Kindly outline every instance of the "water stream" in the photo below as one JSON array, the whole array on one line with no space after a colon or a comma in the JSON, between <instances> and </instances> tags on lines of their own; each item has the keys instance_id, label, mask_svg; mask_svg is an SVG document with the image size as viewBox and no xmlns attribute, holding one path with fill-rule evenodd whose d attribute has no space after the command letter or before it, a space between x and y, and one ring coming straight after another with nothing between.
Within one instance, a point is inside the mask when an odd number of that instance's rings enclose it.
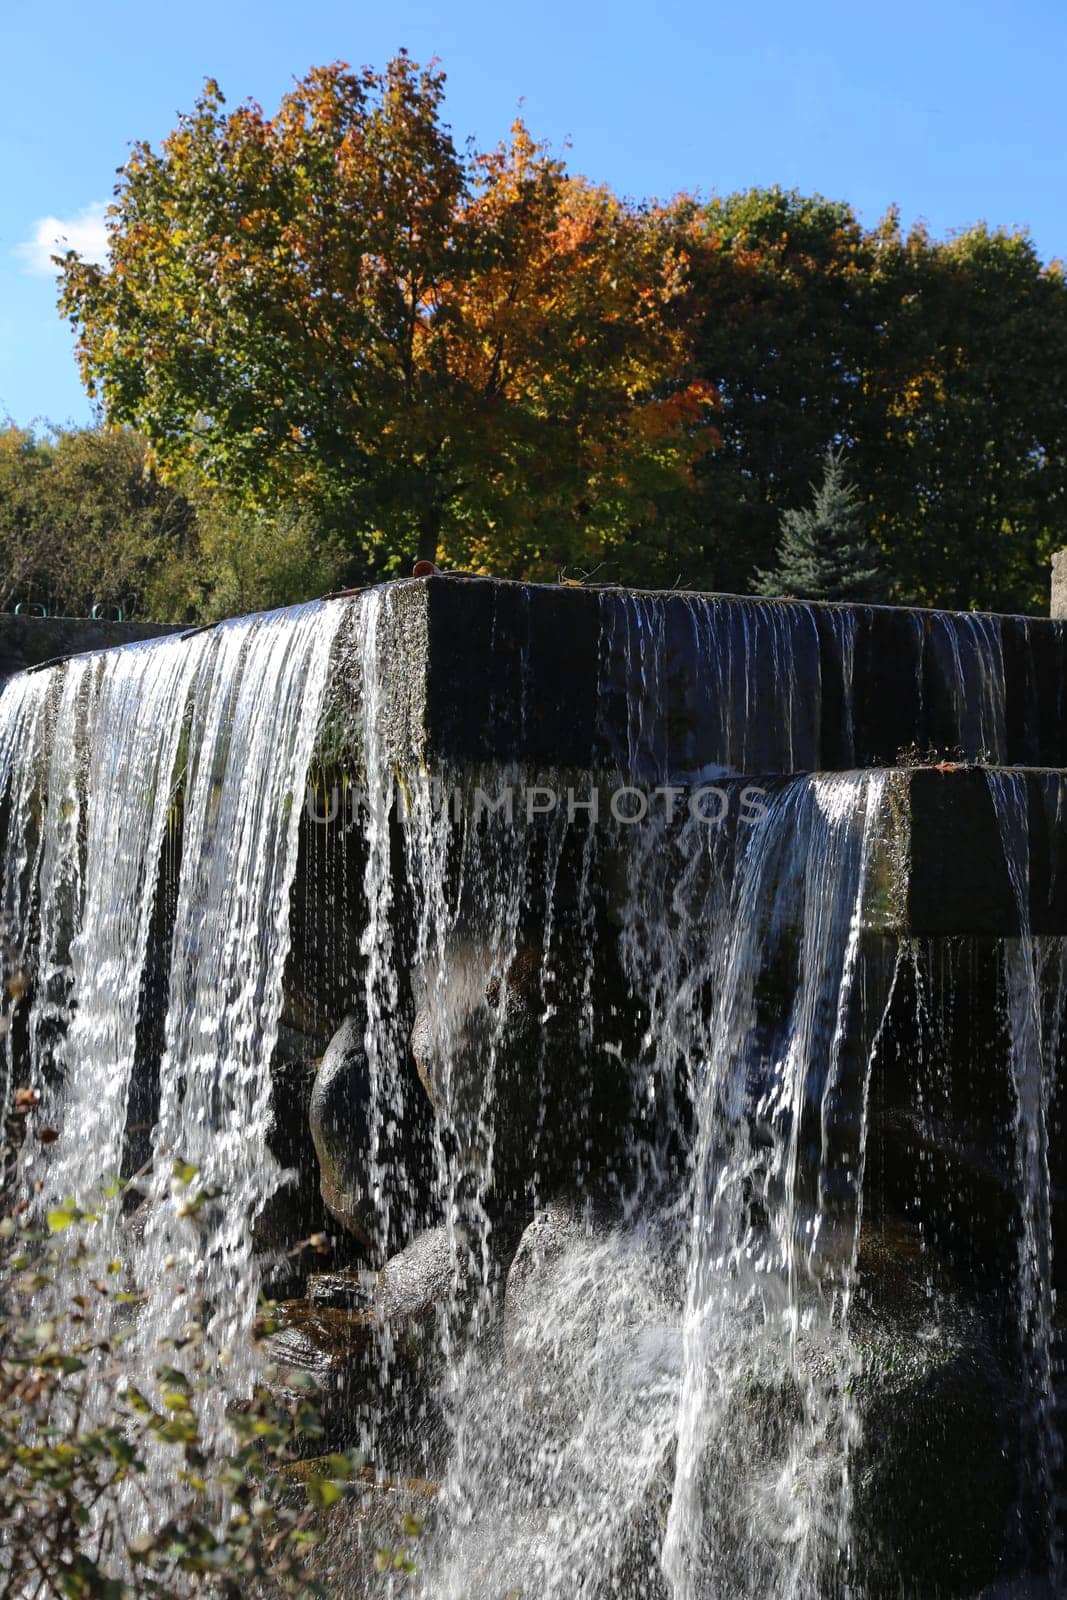
<instances>
[{"instance_id":1,"label":"water stream","mask_svg":"<svg viewBox=\"0 0 1067 1600\"><path fill-rule=\"evenodd\" d=\"M131 1167L130 1097L151 1107L148 1164L126 1242L149 1295L128 1350L144 1369L196 1300L218 1376L211 1426L252 1372L245 1344L262 1275L251 1233L282 1177L272 1151L272 1063L284 1054L282 1016L293 960L293 887L310 902L331 877L298 879L309 774L342 744L361 798L335 837L355 837L358 889L329 913L351 919L352 981L340 959L330 981L362 1047L367 1103L351 1108L374 1268L424 1234L443 1263L444 1286L427 1327L431 1397L397 1424L377 1402L404 1384L406 1340L384 1325L376 1390L352 1402L351 1437L384 1472L437 1471L439 1513L421 1548L414 1592L424 1600L645 1600L804 1600L866 1592L853 1498L862 1424L853 1396L862 1363L849 1321L860 1275L871 1091L889 1015L899 1033L900 939L888 926L892 776L882 768L810 772L830 750L843 770L864 759L858 671L869 621L860 610L606 594L598 601L596 770L520 761L426 759L405 635L405 590L385 589L68 663L11 680L0 698L0 776L8 819L0 877L6 974L29 993L5 1042L7 1084L33 1087L60 1138L22 1156L45 1208ZM1054 1191L1050 1160L1065 967L1061 941L1030 932L1024 780L1009 772L989 777L1021 927L1002 947L1018 1235L1017 1348L1025 1392L1016 1544L1059 1585L1062 1449L1055 1399ZM923 740L1003 762L1013 750L998 619L902 619ZM519 730L537 717L523 652L518 681L492 687ZM189 1228L179 1161L219 1193ZM668 797L632 819L608 803L620 789ZM702 784L726 800L694 812L687 795ZM430 1132L413 1146L416 1097Z\"/></svg>"}]
</instances>

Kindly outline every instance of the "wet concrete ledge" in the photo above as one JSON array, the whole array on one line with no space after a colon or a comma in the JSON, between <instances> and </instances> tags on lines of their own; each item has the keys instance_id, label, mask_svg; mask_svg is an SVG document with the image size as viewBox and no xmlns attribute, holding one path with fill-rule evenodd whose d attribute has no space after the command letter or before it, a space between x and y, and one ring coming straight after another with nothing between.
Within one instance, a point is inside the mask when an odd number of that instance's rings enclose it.
<instances>
[{"instance_id":1,"label":"wet concrete ledge","mask_svg":"<svg viewBox=\"0 0 1067 1600\"><path fill-rule=\"evenodd\" d=\"M1067 766L1067 623L1045 618L764 600L719 595L533 585L476 577L432 577L393 585L393 606L423 612L427 675L423 713L427 757L607 767L620 757L645 776L694 771L718 762L751 773L845 769L943 758L1048 767Z\"/></svg>"},{"instance_id":2,"label":"wet concrete ledge","mask_svg":"<svg viewBox=\"0 0 1067 1600\"><path fill-rule=\"evenodd\" d=\"M1009 773L978 767L922 767L897 771L890 778L883 842L884 913L889 926L900 933L919 937L959 935L1013 937L1025 929L1041 935L1067 935L1067 772L1016 769ZM1006 841L1023 877L1018 894L1010 876ZM1003 797L1000 816L995 795Z\"/></svg>"},{"instance_id":3,"label":"wet concrete ledge","mask_svg":"<svg viewBox=\"0 0 1067 1600\"><path fill-rule=\"evenodd\" d=\"M142 622L122 622L90 618L45 618L3 613L0 617L0 683L20 671L60 657L119 646L155 637L184 631L182 625Z\"/></svg>"}]
</instances>

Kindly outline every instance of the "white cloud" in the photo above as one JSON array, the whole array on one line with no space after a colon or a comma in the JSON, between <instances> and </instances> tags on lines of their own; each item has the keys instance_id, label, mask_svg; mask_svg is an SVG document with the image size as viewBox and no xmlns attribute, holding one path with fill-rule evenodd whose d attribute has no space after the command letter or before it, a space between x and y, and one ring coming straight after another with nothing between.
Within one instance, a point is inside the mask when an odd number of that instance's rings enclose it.
<instances>
[{"instance_id":1,"label":"white cloud","mask_svg":"<svg viewBox=\"0 0 1067 1600\"><path fill-rule=\"evenodd\" d=\"M101 201L90 204L75 216L65 220L52 216L43 217L35 223L31 237L15 247L15 253L22 261L27 272L34 275L54 277L57 270L50 257L73 248L84 260L102 263L106 261L107 232L105 223L107 204Z\"/></svg>"}]
</instances>

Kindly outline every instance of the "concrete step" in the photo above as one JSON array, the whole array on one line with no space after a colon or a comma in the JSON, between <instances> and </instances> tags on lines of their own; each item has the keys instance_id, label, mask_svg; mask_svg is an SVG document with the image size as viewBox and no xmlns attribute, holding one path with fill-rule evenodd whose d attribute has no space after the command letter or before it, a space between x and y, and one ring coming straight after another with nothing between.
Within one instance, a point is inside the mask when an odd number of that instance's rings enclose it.
<instances>
[{"instance_id":1,"label":"concrete step","mask_svg":"<svg viewBox=\"0 0 1067 1600\"><path fill-rule=\"evenodd\" d=\"M750 773L845 769L942 758L1034 766L1067 767L1067 623L1042 618L749 599L730 596L533 585L479 578L433 577L389 586L387 613L390 650L406 663L405 683L389 682L406 734L418 722L428 761L510 761L601 768L621 762L642 782L714 766Z\"/></svg>"}]
</instances>

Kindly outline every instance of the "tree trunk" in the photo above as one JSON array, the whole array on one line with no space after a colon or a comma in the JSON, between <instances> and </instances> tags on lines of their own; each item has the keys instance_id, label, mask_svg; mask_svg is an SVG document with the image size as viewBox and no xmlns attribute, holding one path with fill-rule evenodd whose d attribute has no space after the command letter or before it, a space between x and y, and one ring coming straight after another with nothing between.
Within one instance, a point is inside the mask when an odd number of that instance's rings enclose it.
<instances>
[{"instance_id":1,"label":"tree trunk","mask_svg":"<svg viewBox=\"0 0 1067 1600\"><path fill-rule=\"evenodd\" d=\"M438 503L433 503L422 513L419 523L419 535L417 549L417 557L418 561L436 562L442 516L441 507Z\"/></svg>"}]
</instances>

